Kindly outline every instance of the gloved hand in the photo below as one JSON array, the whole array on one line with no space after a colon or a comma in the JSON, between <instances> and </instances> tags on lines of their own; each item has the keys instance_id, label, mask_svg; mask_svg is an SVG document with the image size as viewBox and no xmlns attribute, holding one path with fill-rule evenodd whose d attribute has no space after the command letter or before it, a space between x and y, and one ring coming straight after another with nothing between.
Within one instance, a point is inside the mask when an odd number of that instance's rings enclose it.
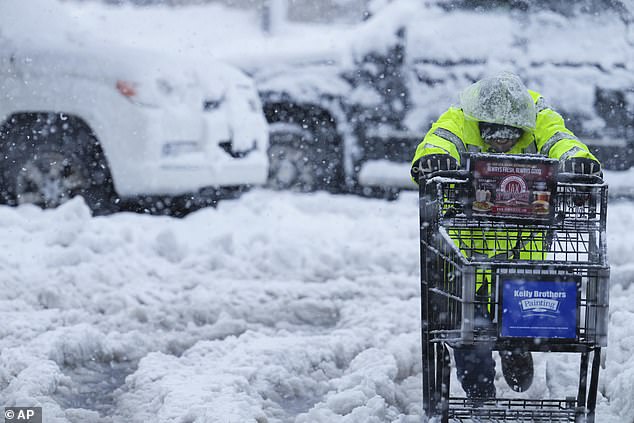
<instances>
[{"instance_id":1,"label":"gloved hand","mask_svg":"<svg viewBox=\"0 0 634 423\"><path fill-rule=\"evenodd\" d=\"M414 179L417 180L421 176L426 178L435 171L458 170L458 163L455 158L447 154L431 154L421 158L412 166L411 173Z\"/></svg>"},{"instance_id":2,"label":"gloved hand","mask_svg":"<svg viewBox=\"0 0 634 423\"><path fill-rule=\"evenodd\" d=\"M574 157L573 158L565 159L560 162L560 172L567 173L571 173L589 175L597 176L602 177L601 167L600 163L594 160L588 158Z\"/></svg>"},{"instance_id":3,"label":"gloved hand","mask_svg":"<svg viewBox=\"0 0 634 423\"><path fill-rule=\"evenodd\" d=\"M600 163L594 160L586 158L575 157L560 161L560 172L567 173L571 173L579 175L595 176L602 178L603 176ZM574 188L574 193L569 196L571 203L576 206L582 206L588 202L591 198L592 190L590 186L583 186Z\"/></svg>"}]
</instances>

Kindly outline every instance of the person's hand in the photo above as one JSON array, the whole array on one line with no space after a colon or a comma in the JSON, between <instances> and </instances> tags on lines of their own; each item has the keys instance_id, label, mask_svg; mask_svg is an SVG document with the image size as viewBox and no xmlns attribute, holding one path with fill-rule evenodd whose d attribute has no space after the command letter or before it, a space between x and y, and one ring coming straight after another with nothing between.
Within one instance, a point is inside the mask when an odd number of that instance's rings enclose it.
<instances>
[{"instance_id":1,"label":"person's hand","mask_svg":"<svg viewBox=\"0 0 634 423\"><path fill-rule=\"evenodd\" d=\"M422 157L412 167L412 175L416 180L420 176L427 178L433 173L438 171L457 170L458 168L458 163L455 158L447 154L433 154Z\"/></svg>"},{"instance_id":2,"label":"person's hand","mask_svg":"<svg viewBox=\"0 0 634 423\"><path fill-rule=\"evenodd\" d=\"M560 172L597 176L602 177L601 167L600 163L594 160L587 158L574 157L560 161Z\"/></svg>"},{"instance_id":3,"label":"person's hand","mask_svg":"<svg viewBox=\"0 0 634 423\"><path fill-rule=\"evenodd\" d=\"M600 163L594 160L586 158L571 158L560 161L560 172L572 174L597 177L602 178L603 176ZM578 206L582 206L590 201L592 190L591 185L576 187L573 194L569 197L573 205Z\"/></svg>"}]
</instances>

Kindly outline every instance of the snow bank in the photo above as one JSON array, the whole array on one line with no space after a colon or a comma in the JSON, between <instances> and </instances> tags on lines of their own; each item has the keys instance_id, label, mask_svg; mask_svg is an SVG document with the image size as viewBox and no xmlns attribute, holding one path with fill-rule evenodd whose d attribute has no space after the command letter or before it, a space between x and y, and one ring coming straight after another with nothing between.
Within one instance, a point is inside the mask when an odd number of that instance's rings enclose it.
<instances>
[{"instance_id":1,"label":"snow bank","mask_svg":"<svg viewBox=\"0 0 634 423\"><path fill-rule=\"evenodd\" d=\"M0 398L5 405L42 405L47 422L299 422L419 422L421 413L417 208L416 194L410 192L393 202L323 194L301 195L260 190L180 219L129 214L92 218L81 199L76 199L55 210L44 211L28 206L16 208L0 207L1 248L0 263ZM616 282L612 290L610 337L606 369L600 377L599 421L629 421L633 418L634 332L629 322L634 318L634 291L627 270L633 266L627 244L631 230L631 203L611 206L608 234ZM525 397L575 395L570 390L579 362L564 354L536 354L536 381ZM511 395L498 373L496 378L500 394ZM452 390L461 393L454 376Z\"/></svg>"}]
</instances>

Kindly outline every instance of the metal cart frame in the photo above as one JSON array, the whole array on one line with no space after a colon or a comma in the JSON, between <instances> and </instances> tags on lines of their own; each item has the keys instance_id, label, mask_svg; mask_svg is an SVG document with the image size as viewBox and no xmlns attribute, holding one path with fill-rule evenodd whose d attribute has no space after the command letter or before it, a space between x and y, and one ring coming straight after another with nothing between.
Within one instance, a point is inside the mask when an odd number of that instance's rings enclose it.
<instances>
[{"instance_id":1,"label":"metal cart frame","mask_svg":"<svg viewBox=\"0 0 634 423\"><path fill-rule=\"evenodd\" d=\"M489 421L560 421L593 422L595 411L602 346L607 346L609 272L606 241L607 187L599 177L558 174L552 202L554 211L548 220L509 216L499 217L475 217L466 212L466 205L473 201L474 191L471 172L463 171L437 172L419 183L420 216L423 404L427 417L438 417L442 422L467 420L477 418ZM493 345L493 350L507 350L518 347L531 351L580 353L579 380L576 395L561 399L518 399L484 398L476 402L467 398L450 397L450 364L449 347L460 345L473 345L484 342ZM508 277L573 280L577 285L575 336L563 338L528 338L503 335L502 285ZM491 245L516 246L505 254L489 255L479 254L473 246L486 239ZM490 314L486 325L478 324L476 307L486 307ZM476 290L476 281L487 289Z\"/></svg>"}]
</instances>

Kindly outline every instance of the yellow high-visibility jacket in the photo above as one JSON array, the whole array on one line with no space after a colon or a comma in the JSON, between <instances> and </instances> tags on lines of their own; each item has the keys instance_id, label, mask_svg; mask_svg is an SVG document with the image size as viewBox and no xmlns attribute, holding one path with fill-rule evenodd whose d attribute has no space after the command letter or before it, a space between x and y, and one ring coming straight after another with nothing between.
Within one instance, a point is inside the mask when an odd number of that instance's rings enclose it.
<instances>
[{"instance_id":1,"label":"yellow high-visibility jacket","mask_svg":"<svg viewBox=\"0 0 634 423\"><path fill-rule=\"evenodd\" d=\"M587 146L580 141L565 125L563 118L555 111L547 107L543 98L539 93L528 90L535 103L537 112L536 127L533 132L525 131L520 139L507 154L541 154L550 158L561 159L579 157L597 160L589 151ZM417 148L412 163L413 167L422 156L433 154L449 154L460 163L461 153L470 152L493 152L480 136L478 121L467 119L460 108L451 107L434 123Z\"/></svg>"}]
</instances>

